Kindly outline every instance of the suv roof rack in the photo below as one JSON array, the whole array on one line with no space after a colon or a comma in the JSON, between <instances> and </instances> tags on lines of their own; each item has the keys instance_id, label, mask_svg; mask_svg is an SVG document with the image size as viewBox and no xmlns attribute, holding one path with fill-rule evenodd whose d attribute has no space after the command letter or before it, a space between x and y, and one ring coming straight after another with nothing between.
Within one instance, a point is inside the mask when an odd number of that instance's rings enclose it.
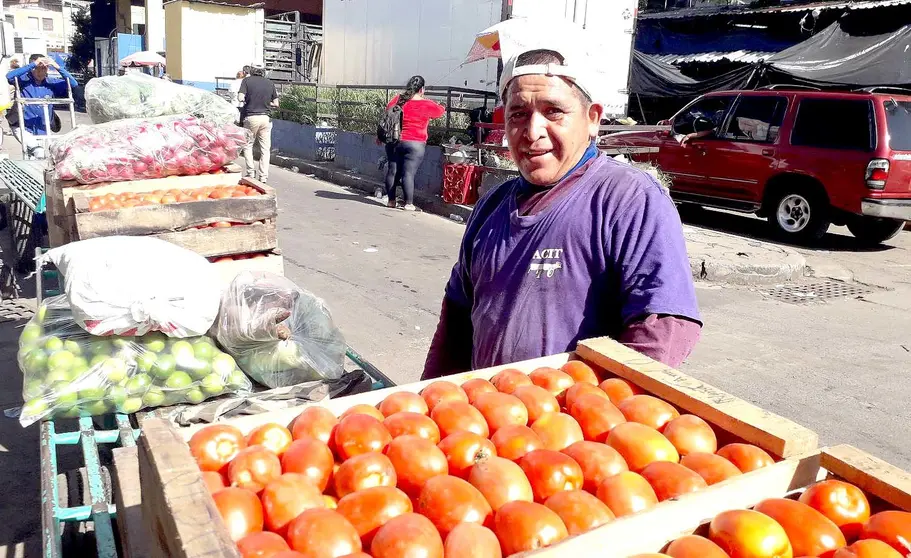
<instances>
[{"instance_id":1,"label":"suv roof rack","mask_svg":"<svg viewBox=\"0 0 911 558\"><path fill-rule=\"evenodd\" d=\"M769 85L758 88L758 90L800 90L804 90L821 91L821 89L817 87L801 85L791 84L772 84L774 85Z\"/></svg>"},{"instance_id":2,"label":"suv roof rack","mask_svg":"<svg viewBox=\"0 0 911 558\"><path fill-rule=\"evenodd\" d=\"M904 94L911 95L911 90L905 88L893 86L872 86L858 89L857 91L861 91L869 93L899 93Z\"/></svg>"}]
</instances>

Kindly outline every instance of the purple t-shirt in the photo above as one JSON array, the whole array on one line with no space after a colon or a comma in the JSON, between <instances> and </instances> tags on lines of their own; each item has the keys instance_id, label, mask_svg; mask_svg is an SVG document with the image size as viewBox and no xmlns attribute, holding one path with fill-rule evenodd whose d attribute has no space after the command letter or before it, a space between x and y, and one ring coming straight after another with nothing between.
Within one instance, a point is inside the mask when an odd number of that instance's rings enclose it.
<instances>
[{"instance_id":1,"label":"purple t-shirt","mask_svg":"<svg viewBox=\"0 0 911 558\"><path fill-rule=\"evenodd\" d=\"M563 180L577 181L566 194L543 211L522 217L515 204L520 180L508 181L481 199L469 219L459 256L446 289L446 296L455 304L471 309L473 332L472 366L476 369L573 350L578 340L600 336L618 337L626 324L651 314L668 314L700 321L698 307L680 219L668 194L646 173L606 157L597 157Z\"/></svg>"}]
</instances>

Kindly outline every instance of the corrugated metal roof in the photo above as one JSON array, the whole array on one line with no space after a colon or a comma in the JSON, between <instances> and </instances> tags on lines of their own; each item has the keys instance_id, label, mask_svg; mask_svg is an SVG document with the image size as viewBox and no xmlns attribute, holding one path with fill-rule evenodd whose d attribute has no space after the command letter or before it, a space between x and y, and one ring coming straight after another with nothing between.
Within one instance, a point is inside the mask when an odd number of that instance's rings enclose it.
<instances>
[{"instance_id":1,"label":"corrugated metal roof","mask_svg":"<svg viewBox=\"0 0 911 558\"><path fill-rule=\"evenodd\" d=\"M775 52L767 52L741 50L729 52L712 52L688 54L674 54L650 55L657 60L669 64L673 64L695 62L714 62L726 59L733 62L740 62L749 64L764 60L772 56Z\"/></svg>"},{"instance_id":2,"label":"corrugated metal roof","mask_svg":"<svg viewBox=\"0 0 911 558\"><path fill-rule=\"evenodd\" d=\"M911 0L863 0L859 1L823 1L797 5L778 6L759 8L746 8L739 6L702 7L649 13L645 12L638 15L639 20L679 19L705 17L724 14L729 15L798 12L818 9L822 10L831 9L848 9L852 10L877 8L911 4Z\"/></svg>"}]
</instances>

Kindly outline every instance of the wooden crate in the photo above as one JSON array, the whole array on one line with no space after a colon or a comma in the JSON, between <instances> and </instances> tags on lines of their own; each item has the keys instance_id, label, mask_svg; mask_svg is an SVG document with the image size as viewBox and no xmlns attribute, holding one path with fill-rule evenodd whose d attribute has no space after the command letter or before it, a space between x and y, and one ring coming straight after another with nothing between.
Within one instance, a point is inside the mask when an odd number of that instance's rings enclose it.
<instances>
[{"instance_id":1,"label":"wooden crate","mask_svg":"<svg viewBox=\"0 0 911 558\"><path fill-rule=\"evenodd\" d=\"M474 378L489 378L505 368L516 368L526 373L543 366L559 367L572 359L580 359L606 372L626 379L686 411L701 416L715 426L721 441L744 441L755 444L778 457L801 455L816 449L819 438L812 431L654 361L610 339L602 338L580 342L575 353L557 355L451 376L446 379L459 384ZM152 533L157 533L158 555L181 557L214 556L237 556L222 525L209 519L217 512L184 441L206 425L196 425L176 430L160 419L150 419L143 422L140 442L140 473L143 489L143 513ZM337 414L356 404L376 404L395 391L418 392L431 382L419 382L317 403ZM246 433L261 424L269 422L288 424L302 411L307 405L263 414L239 417L226 421ZM713 493L714 487L703 492Z\"/></svg>"},{"instance_id":2,"label":"wooden crate","mask_svg":"<svg viewBox=\"0 0 911 558\"><path fill-rule=\"evenodd\" d=\"M219 261L212 263L216 268L223 287L226 288L236 276L239 273L243 271L260 271L267 272L282 276L284 275L283 258L279 249L275 249L268 253L265 257L249 259Z\"/></svg>"}]
</instances>

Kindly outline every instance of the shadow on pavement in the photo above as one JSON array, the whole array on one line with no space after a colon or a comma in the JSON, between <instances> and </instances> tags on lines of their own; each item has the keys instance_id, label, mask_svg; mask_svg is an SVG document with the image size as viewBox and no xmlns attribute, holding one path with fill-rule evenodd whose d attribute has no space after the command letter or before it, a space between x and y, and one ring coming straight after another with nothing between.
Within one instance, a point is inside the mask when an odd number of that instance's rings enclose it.
<instances>
[{"instance_id":1,"label":"shadow on pavement","mask_svg":"<svg viewBox=\"0 0 911 558\"><path fill-rule=\"evenodd\" d=\"M354 201L378 207L385 207L383 203L375 198L362 193L349 193L345 194L337 192L318 190L313 194L317 197L326 199L350 201Z\"/></svg>"}]
</instances>

